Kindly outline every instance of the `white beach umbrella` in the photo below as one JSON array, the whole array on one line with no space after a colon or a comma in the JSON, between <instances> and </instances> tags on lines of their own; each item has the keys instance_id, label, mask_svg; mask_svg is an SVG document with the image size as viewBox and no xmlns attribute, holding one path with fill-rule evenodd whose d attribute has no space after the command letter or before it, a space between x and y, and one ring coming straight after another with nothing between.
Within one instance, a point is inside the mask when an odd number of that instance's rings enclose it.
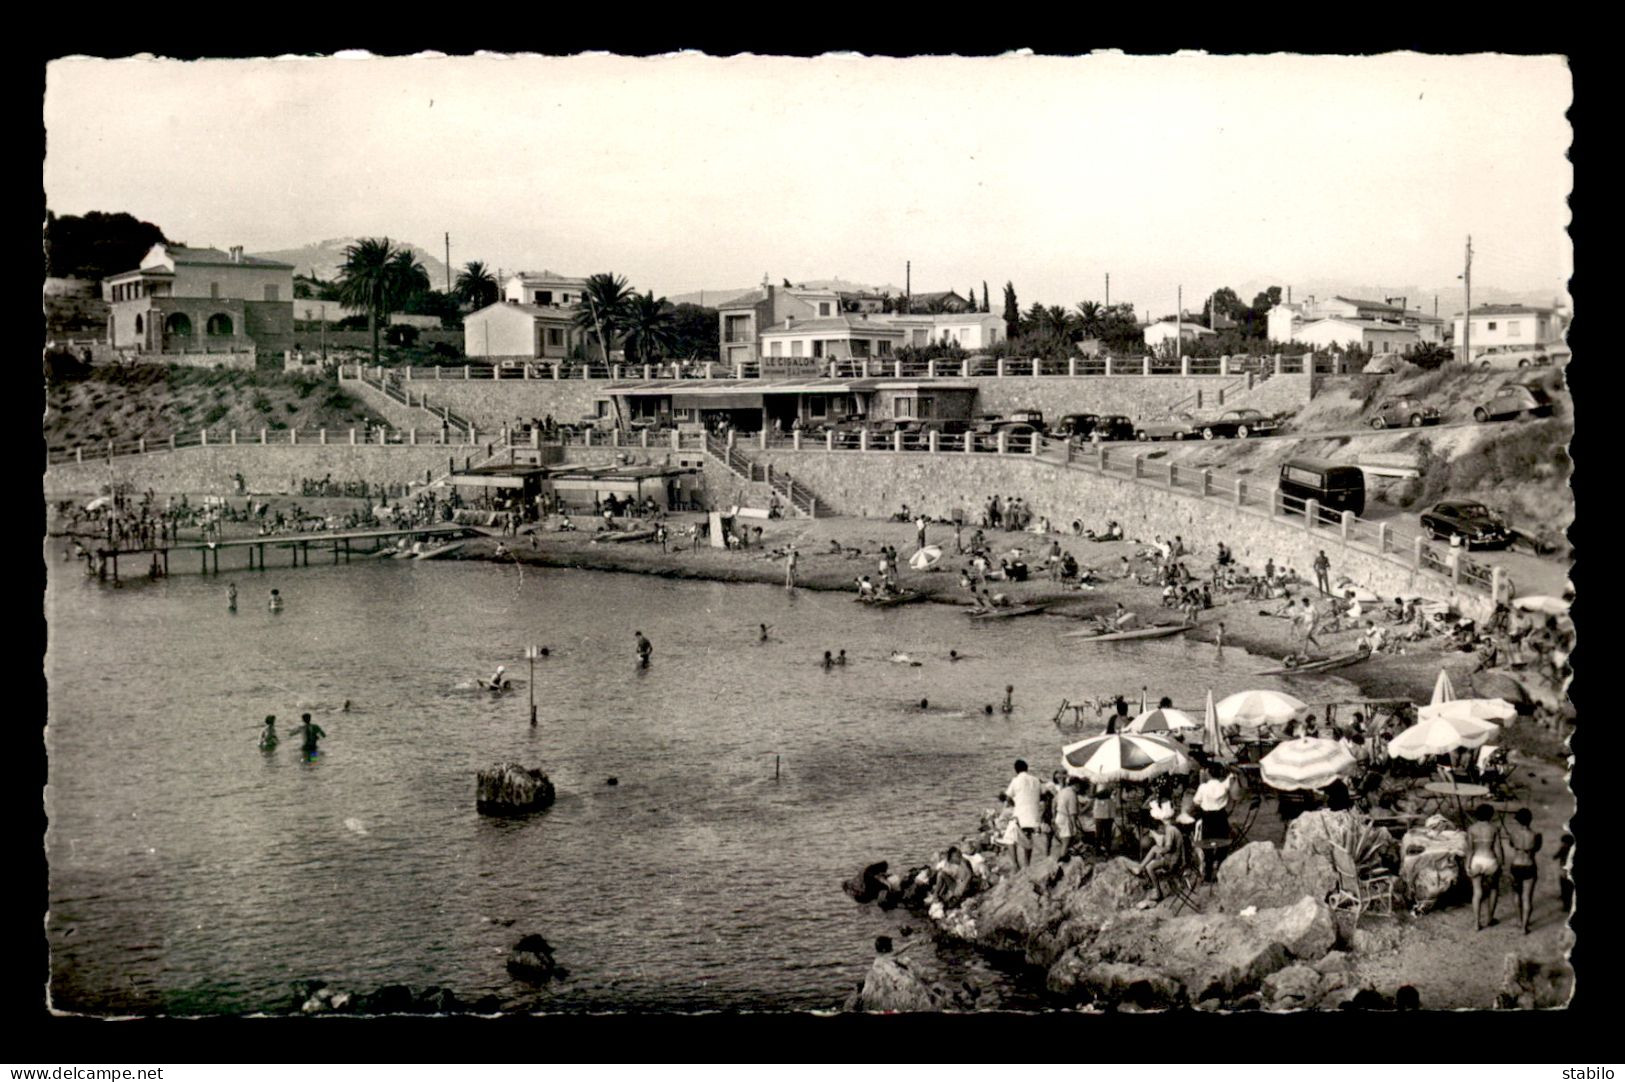
<instances>
[{"instance_id":1,"label":"white beach umbrella","mask_svg":"<svg viewBox=\"0 0 1625 1082\"><path fill-rule=\"evenodd\" d=\"M1126 780L1141 780L1167 773L1188 773L1194 765L1187 755L1171 742L1157 736L1137 734L1105 734L1062 747L1062 764L1070 775L1084 777L1096 782L1114 782Z\"/></svg>"},{"instance_id":2,"label":"white beach umbrella","mask_svg":"<svg viewBox=\"0 0 1625 1082\"><path fill-rule=\"evenodd\" d=\"M1349 581L1345 580L1338 584L1334 592L1341 597L1346 597L1351 591L1355 599L1363 605L1381 603L1382 598L1368 588L1361 586Z\"/></svg>"},{"instance_id":3,"label":"white beach umbrella","mask_svg":"<svg viewBox=\"0 0 1625 1082\"><path fill-rule=\"evenodd\" d=\"M1407 729L1389 742L1388 747L1391 756L1416 761L1466 748L1478 748L1499 732L1500 726L1490 722L1461 718L1448 718L1435 715Z\"/></svg>"},{"instance_id":4,"label":"white beach umbrella","mask_svg":"<svg viewBox=\"0 0 1625 1082\"><path fill-rule=\"evenodd\" d=\"M1557 598L1546 595L1529 595L1513 599L1512 605L1521 610L1544 613L1550 615L1562 615L1567 614L1570 608L1569 603Z\"/></svg>"},{"instance_id":5,"label":"white beach umbrella","mask_svg":"<svg viewBox=\"0 0 1625 1082\"><path fill-rule=\"evenodd\" d=\"M1456 699L1448 702L1424 706L1418 712L1419 720L1430 720L1435 717L1458 720L1492 721L1497 722L1507 720L1516 716L1516 708L1504 699Z\"/></svg>"},{"instance_id":6,"label":"white beach umbrella","mask_svg":"<svg viewBox=\"0 0 1625 1082\"><path fill-rule=\"evenodd\" d=\"M1202 727L1199 721L1182 711L1171 708L1158 708L1141 714L1134 718L1127 727L1126 731L1130 733L1166 733L1178 730L1198 730Z\"/></svg>"},{"instance_id":7,"label":"white beach umbrella","mask_svg":"<svg viewBox=\"0 0 1625 1082\"><path fill-rule=\"evenodd\" d=\"M92 511L114 504L112 496L99 496L85 503L85 510Z\"/></svg>"},{"instance_id":8,"label":"white beach umbrella","mask_svg":"<svg viewBox=\"0 0 1625 1082\"><path fill-rule=\"evenodd\" d=\"M1435 682L1430 705L1436 705L1456 699L1456 695L1451 681L1446 671L1442 667Z\"/></svg>"},{"instance_id":9,"label":"white beach umbrella","mask_svg":"<svg viewBox=\"0 0 1625 1082\"><path fill-rule=\"evenodd\" d=\"M1220 761L1232 761L1235 757L1235 753L1224 734L1219 723L1212 688L1207 690L1203 726L1203 745L1211 757Z\"/></svg>"},{"instance_id":10,"label":"white beach umbrella","mask_svg":"<svg viewBox=\"0 0 1625 1082\"><path fill-rule=\"evenodd\" d=\"M1260 760L1260 775L1263 781L1277 789L1321 789L1340 777L1349 775L1356 766L1353 756L1340 744L1331 740L1315 737L1304 737L1282 742Z\"/></svg>"},{"instance_id":11,"label":"white beach umbrella","mask_svg":"<svg viewBox=\"0 0 1625 1082\"><path fill-rule=\"evenodd\" d=\"M1303 717L1309 710L1309 705L1286 693L1272 690L1254 690L1234 693L1216 704L1216 714L1220 724L1237 724L1254 727L1264 724L1283 724L1291 719Z\"/></svg>"},{"instance_id":12,"label":"white beach umbrella","mask_svg":"<svg viewBox=\"0 0 1625 1082\"><path fill-rule=\"evenodd\" d=\"M928 545L915 552L909 559L909 566L916 570L924 570L930 568L940 561L943 555L943 551L940 546Z\"/></svg>"}]
</instances>

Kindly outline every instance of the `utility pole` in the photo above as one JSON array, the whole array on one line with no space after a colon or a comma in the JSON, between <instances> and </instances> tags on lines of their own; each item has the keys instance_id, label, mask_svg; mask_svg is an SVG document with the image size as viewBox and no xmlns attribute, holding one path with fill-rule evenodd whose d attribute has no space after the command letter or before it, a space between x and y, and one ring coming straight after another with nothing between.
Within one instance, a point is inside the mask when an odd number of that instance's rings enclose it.
<instances>
[{"instance_id":1,"label":"utility pole","mask_svg":"<svg viewBox=\"0 0 1625 1082\"><path fill-rule=\"evenodd\" d=\"M1109 272L1105 272L1105 307L1110 309L1110 276Z\"/></svg>"},{"instance_id":2,"label":"utility pole","mask_svg":"<svg viewBox=\"0 0 1625 1082\"><path fill-rule=\"evenodd\" d=\"M1182 283L1177 288L1176 313L1176 356L1182 359L1183 354L1182 343L1182 317L1183 313L1182 298Z\"/></svg>"},{"instance_id":3,"label":"utility pole","mask_svg":"<svg viewBox=\"0 0 1625 1082\"><path fill-rule=\"evenodd\" d=\"M445 256L446 278L446 291L449 296L452 290L451 277L451 266L449 250L449 232L445 232Z\"/></svg>"},{"instance_id":4,"label":"utility pole","mask_svg":"<svg viewBox=\"0 0 1625 1082\"><path fill-rule=\"evenodd\" d=\"M1471 342L1471 274L1472 252L1471 238L1469 234L1467 239L1464 272L1463 277L1465 288L1465 301L1463 321L1463 363L1471 364L1472 357L1470 348Z\"/></svg>"},{"instance_id":5,"label":"utility pole","mask_svg":"<svg viewBox=\"0 0 1625 1082\"><path fill-rule=\"evenodd\" d=\"M911 261L906 261L905 280L905 313L909 313L912 309L911 302Z\"/></svg>"}]
</instances>

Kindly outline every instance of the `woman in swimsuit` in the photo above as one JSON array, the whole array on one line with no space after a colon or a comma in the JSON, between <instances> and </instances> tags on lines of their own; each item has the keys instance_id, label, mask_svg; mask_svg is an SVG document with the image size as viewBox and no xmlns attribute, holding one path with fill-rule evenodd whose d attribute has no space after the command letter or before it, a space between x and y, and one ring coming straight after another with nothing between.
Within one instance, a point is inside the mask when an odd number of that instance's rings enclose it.
<instances>
[{"instance_id":1,"label":"woman in swimsuit","mask_svg":"<svg viewBox=\"0 0 1625 1082\"><path fill-rule=\"evenodd\" d=\"M1514 825L1507 829L1506 837L1509 854L1508 867L1518 906L1522 933L1528 934L1537 872L1535 854L1542 845L1542 836L1531 829L1532 815L1528 808L1520 808L1514 815Z\"/></svg>"},{"instance_id":2,"label":"woman in swimsuit","mask_svg":"<svg viewBox=\"0 0 1625 1082\"><path fill-rule=\"evenodd\" d=\"M1472 885L1473 903L1477 931L1495 923L1494 914L1499 892L1499 875L1502 864L1502 832L1493 820L1496 812L1490 804L1480 804L1474 811L1474 821L1467 829L1469 848L1466 870ZM1488 904L1487 917L1483 910L1482 905L1486 892Z\"/></svg>"}]
</instances>

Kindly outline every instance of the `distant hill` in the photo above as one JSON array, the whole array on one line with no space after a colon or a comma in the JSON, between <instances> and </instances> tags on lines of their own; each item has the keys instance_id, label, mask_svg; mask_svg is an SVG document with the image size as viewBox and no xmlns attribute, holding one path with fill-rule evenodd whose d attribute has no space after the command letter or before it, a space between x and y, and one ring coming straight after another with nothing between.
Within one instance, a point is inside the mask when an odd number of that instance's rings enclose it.
<instances>
[{"instance_id":1,"label":"distant hill","mask_svg":"<svg viewBox=\"0 0 1625 1082\"><path fill-rule=\"evenodd\" d=\"M791 280L795 286L813 289L828 289L840 292L861 292L890 293L894 296L900 296L905 292L903 288L895 285L866 285L837 278L833 279L821 279ZM668 300L673 304L690 303L714 307L760 288L758 284L742 288L728 289L712 289L669 296ZM773 284L782 285L782 277Z\"/></svg>"},{"instance_id":2,"label":"distant hill","mask_svg":"<svg viewBox=\"0 0 1625 1082\"><path fill-rule=\"evenodd\" d=\"M305 275L312 274L321 279L331 281L336 277L344 262L344 250L360 238L349 237L326 240L299 248L248 253L255 256L290 263L294 266L296 274ZM443 290L446 284L446 268L445 263L420 246L405 244L423 265L433 288ZM391 238L397 245L402 243Z\"/></svg>"}]
</instances>

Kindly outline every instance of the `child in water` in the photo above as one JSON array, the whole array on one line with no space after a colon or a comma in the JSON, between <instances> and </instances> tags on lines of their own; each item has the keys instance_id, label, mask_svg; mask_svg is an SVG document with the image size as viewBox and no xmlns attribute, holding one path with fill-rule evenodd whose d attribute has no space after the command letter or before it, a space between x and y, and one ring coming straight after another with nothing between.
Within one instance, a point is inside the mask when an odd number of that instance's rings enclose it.
<instances>
[{"instance_id":1,"label":"child in water","mask_svg":"<svg viewBox=\"0 0 1625 1082\"><path fill-rule=\"evenodd\" d=\"M275 727L276 721L275 715L267 715L259 739L259 748L263 751L272 751L278 746L279 740Z\"/></svg>"}]
</instances>

